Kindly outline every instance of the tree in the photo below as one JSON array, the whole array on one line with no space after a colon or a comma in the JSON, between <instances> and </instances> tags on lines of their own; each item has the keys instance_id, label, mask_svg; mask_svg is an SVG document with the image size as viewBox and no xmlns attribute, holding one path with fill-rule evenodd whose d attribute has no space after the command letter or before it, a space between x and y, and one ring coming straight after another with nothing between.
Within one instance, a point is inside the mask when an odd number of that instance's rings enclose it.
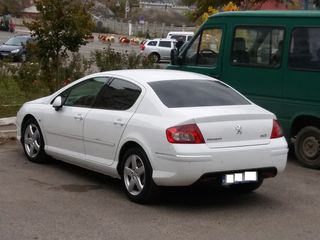
<instances>
[{"instance_id":1,"label":"tree","mask_svg":"<svg viewBox=\"0 0 320 240\"><path fill-rule=\"evenodd\" d=\"M198 7L191 13L190 18L193 20L198 20L202 15L208 11L209 7L216 9L220 9L221 7L226 6L230 3L230 0L181 0L183 4L184 4L188 6L196 5ZM241 6L245 1L245 4L250 4L254 3L263 2L267 0L234 0L231 2L237 6Z\"/></svg>"},{"instance_id":2,"label":"tree","mask_svg":"<svg viewBox=\"0 0 320 240\"><path fill-rule=\"evenodd\" d=\"M92 8L92 3L87 1L77 0L38 0L34 2L40 13L36 20L30 23L24 23L31 31L36 40L36 50L35 52L39 59L41 68L43 73L43 80L46 81L51 92L57 90L62 84L63 80L61 74L59 74L60 66L68 56L68 52L77 52L81 45L86 45L85 37L91 33L94 26L89 10Z\"/></svg>"},{"instance_id":3,"label":"tree","mask_svg":"<svg viewBox=\"0 0 320 240\"><path fill-rule=\"evenodd\" d=\"M12 14L18 16L19 16L21 10L28 6L29 0L9 0L11 1L5 0L0 0L0 13L3 14Z\"/></svg>"}]
</instances>

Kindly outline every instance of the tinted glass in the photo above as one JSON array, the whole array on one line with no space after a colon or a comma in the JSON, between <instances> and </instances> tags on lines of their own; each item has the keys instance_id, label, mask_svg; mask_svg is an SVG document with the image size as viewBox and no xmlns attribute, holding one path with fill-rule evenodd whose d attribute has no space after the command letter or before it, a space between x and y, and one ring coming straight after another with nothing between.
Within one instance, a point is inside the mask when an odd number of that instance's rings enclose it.
<instances>
[{"instance_id":1,"label":"tinted glass","mask_svg":"<svg viewBox=\"0 0 320 240\"><path fill-rule=\"evenodd\" d=\"M295 28L292 33L290 49L289 54L289 67L297 69L306 70L313 70L320 71L320 28L309 28L305 27L303 28Z\"/></svg>"},{"instance_id":2,"label":"tinted glass","mask_svg":"<svg viewBox=\"0 0 320 240\"><path fill-rule=\"evenodd\" d=\"M203 80L176 80L174 81L161 81L153 82L149 83L149 84L163 103L165 105L170 108L189 107L214 106L233 105L243 105L250 104L249 102L236 92L227 86L220 82L215 81Z\"/></svg>"},{"instance_id":3,"label":"tinted glass","mask_svg":"<svg viewBox=\"0 0 320 240\"><path fill-rule=\"evenodd\" d=\"M5 45L9 45L20 46L25 45L27 41L30 38L26 37L12 37L14 38L10 38L5 44Z\"/></svg>"},{"instance_id":4,"label":"tinted glass","mask_svg":"<svg viewBox=\"0 0 320 240\"><path fill-rule=\"evenodd\" d=\"M64 104L65 106L84 107L91 107L96 97L103 86L107 81L109 79L105 78L92 78L94 79L87 80L65 91L61 94L60 95L65 103Z\"/></svg>"},{"instance_id":5,"label":"tinted glass","mask_svg":"<svg viewBox=\"0 0 320 240\"><path fill-rule=\"evenodd\" d=\"M119 79L115 79L109 84L104 86L95 103L94 108L114 110L126 110L130 108L135 102L141 93L141 89L137 86L127 81Z\"/></svg>"},{"instance_id":6,"label":"tinted glass","mask_svg":"<svg viewBox=\"0 0 320 240\"><path fill-rule=\"evenodd\" d=\"M164 47L171 48L171 42L169 41L160 41L159 44L160 47Z\"/></svg>"},{"instance_id":7,"label":"tinted glass","mask_svg":"<svg viewBox=\"0 0 320 240\"><path fill-rule=\"evenodd\" d=\"M248 27L237 27L235 31L233 42L232 50L232 54L231 58L232 64L239 64L249 66L277 67L280 66L283 50L284 29L269 27Z\"/></svg>"},{"instance_id":8,"label":"tinted glass","mask_svg":"<svg viewBox=\"0 0 320 240\"><path fill-rule=\"evenodd\" d=\"M151 41L146 45L151 46L156 46L157 44L157 42L155 41Z\"/></svg>"}]
</instances>

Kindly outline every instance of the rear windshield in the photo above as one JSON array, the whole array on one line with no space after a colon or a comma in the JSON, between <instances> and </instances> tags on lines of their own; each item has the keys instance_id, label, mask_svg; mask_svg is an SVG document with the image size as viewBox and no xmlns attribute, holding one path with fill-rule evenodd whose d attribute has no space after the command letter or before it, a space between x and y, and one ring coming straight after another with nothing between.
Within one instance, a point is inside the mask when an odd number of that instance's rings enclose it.
<instances>
[{"instance_id":1,"label":"rear windshield","mask_svg":"<svg viewBox=\"0 0 320 240\"><path fill-rule=\"evenodd\" d=\"M250 104L248 101L236 92L224 84L218 81L202 80L175 80L173 81L162 81L150 82L149 84L163 103L165 105L169 108L191 107L212 106L239 105L245 105Z\"/></svg>"}]
</instances>

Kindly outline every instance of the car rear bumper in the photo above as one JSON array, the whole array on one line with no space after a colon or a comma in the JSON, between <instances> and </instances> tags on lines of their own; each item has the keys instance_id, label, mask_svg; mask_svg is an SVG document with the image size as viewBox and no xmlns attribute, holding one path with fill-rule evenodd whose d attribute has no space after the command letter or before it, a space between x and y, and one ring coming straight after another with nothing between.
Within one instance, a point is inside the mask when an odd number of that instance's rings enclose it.
<instances>
[{"instance_id":1,"label":"car rear bumper","mask_svg":"<svg viewBox=\"0 0 320 240\"><path fill-rule=\"evenodd\" d=\"M249 170L253 170L257 171L260 177L272 177L285 169L288 151L287 144L284 138L273 139L268 145L249 146L214 149L209 149L206 145L202 145L199 149L199 153L194 152L190 153L186 145L186 153L181 152L181 144L179 147L179 153L171 154L155 153L152 163L153 169L153 178L155 183L160 186L187 186L194 183L204 176L209 175L217 175L230 172L241 172ZM269 173L261 174L264 169L272 169Z\"/></svg>"}]
</instances>

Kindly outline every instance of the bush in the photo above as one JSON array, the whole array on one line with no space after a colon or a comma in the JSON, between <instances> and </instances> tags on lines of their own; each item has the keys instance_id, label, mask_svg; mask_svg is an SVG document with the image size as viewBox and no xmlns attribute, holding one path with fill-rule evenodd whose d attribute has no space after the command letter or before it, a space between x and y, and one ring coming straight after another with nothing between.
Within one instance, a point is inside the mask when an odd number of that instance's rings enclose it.
<instances>
[{"instance_id":1,"label":"bush","mask_svg":"<svg viewBox=\"0 0 320 240\"><path fill-rule=\"evenodd\" d=\"M137 55L133 52L128 53L128 52L123 53L117 52L109 46L109 47L105 49L102 51L95 51L92 55L92 59L96 64L99 70L102 71L116 70L125 69L129 69L150 68L159 68L159 65L155 63L152 59L145 57L141 55Z\"/></svg>"}]
</instances>

